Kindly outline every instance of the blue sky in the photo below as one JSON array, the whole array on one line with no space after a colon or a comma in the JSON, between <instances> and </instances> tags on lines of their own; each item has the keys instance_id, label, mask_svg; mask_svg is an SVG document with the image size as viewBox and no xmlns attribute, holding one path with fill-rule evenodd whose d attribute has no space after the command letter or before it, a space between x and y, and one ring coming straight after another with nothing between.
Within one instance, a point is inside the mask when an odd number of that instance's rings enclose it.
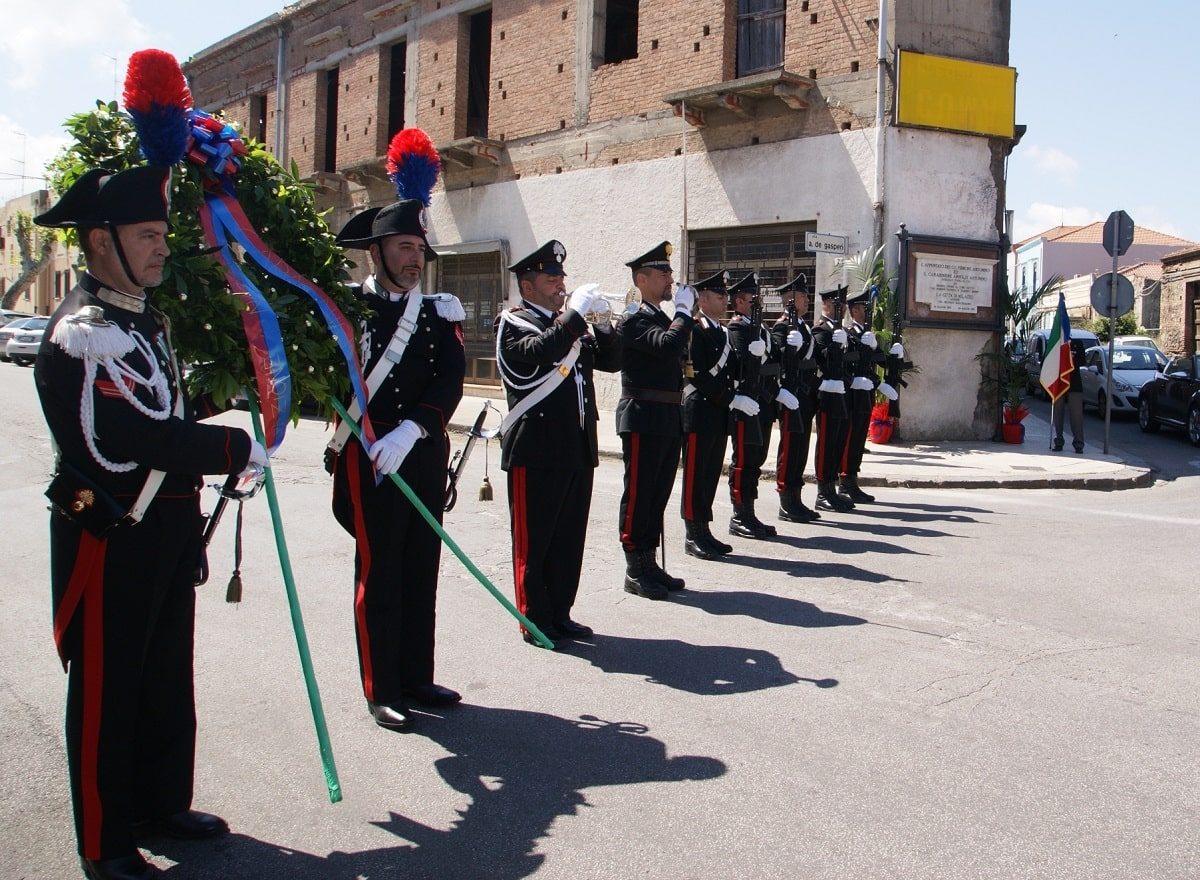
<instances>
[{"instance_id":1,"label":"blue sky","mask_svg":"<svg viewBox=\"0 0 1200 880\"><path fill-rule=\"evenodd\" d=\"M1135 6L1110 0L1012 0L1011 64L1018 69L1017 121L1029 129L1009 161L1009 207L1014 210L1017 240L1062 222L1078 224L1104 218L1114 209L1125 209L1138 225L1200 242L1200 189L1195 158L1200 149L1200 53L1193 44L1200 25L1200 7L1187 0L1151 0ZM202 5L144 0L37 0L7 3L0 39L0 201L42 185L41 180L20 180L21 172L34 179L62 142L61 120L115 94L130 51L152 45L184 58L282 8L279 0L207 0Z\"/></svg>"}]
</instances>

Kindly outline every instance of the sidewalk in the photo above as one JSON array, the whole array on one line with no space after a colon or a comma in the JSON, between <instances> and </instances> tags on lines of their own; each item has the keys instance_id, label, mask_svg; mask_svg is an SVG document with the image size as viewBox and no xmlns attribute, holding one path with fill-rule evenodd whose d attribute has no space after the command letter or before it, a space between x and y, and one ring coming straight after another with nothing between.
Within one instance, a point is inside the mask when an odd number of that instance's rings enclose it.
<instances>
[{"instance_id":1,"label":"sidewalk","mask_svg":"<svg viewBox=\"0 0 1200 880\"><path fill-rule=\"evenodd\" d=\"M868 442L859 481L864 486L951 488L1060 488L1106 490L1144 487L1153 484L1153 474L1145 463L1118 450L1108 456L1090 442L1081 455L1073 453L1068 440L1066 452L1050 452L1051 425L1032 413L1024 421L1026 428L1025 443L1016 445L990 441L954 441L876 445ZM621 459L621 445L612 411L601 410L598 430L600 456ZM451 421L451 432L466 433L484 406L485 396L465 396ZM773 430L771 447L763 473L763 480L774 480L778 432ZM500 416L490 413L485 425L491 430L498 426ZM491 400L501 413L508 411L503 400ZM807 479L811 480L812 457L810 453Z\"/></svg>"}]
</instances>

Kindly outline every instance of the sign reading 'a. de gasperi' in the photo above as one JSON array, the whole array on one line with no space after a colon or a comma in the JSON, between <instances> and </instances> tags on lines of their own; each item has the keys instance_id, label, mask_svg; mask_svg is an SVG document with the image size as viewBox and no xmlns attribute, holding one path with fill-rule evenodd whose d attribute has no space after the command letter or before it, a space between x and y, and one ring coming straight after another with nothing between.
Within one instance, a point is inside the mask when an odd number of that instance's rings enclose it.
<instances>
[{"instance_id":1,"label":"sign reading 'a. de gasperi'","mask_svg":"<svg viewBox=\"0 0 1200 880\"><path fill-rule=\"evenodd\" d=\"M996 260L917 253L916 259L915 300L928 305L931 311L964 314L977 314L979 309L992 306L993 278Z\"/></svg>"}]
</instances>

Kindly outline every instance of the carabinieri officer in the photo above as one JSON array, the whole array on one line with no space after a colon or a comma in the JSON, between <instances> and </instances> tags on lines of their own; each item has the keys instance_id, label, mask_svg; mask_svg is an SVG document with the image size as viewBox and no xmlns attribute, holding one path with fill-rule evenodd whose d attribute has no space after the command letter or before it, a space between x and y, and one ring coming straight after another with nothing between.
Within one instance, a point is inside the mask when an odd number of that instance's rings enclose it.
<instances>
[{"instance_id":1,"label":"carabinieri officer","mask_svg":"<svg viewBox=\"0 0 1200 880\"><path fill-rule=\"evenodd\" d=\"M619 533L626 560L625 591L652 600L666 599L668 591L685 589L684 580L668 575L654 558L663 528L663 518L680 460L682 429L680 409L684 362L693 321L694 290L684 284L673 295L672 245L666 241L627 263L643 301L619 326L622 349L622 389L616 412L616 425L623 444L624 488L620 503ZM662 309L663 303L674 299L674 317L668 317Z\"/></svg>"},{"instance_id":2,"label":"carabinieri officer","mask_svg":"<svg viewBox=\"0 0 1200 880\"><path fill-rule=\"evenodd\" d=\"M36 386L58 455L57 474L51 485L50 549L55 642L68 673L66 743L78 846L85 875L94 880L128 880L159 875L137 851L136 839L159 834L192 839L223 835L229 828L220 817L192 810L196 724L193 681L194 583L204 522L198 505L202 474L233 474L268 463L264 449L240 429L197 424L196 419L216 412L210 401L187 400L163 315L152 307L146 292L163 279L171 176L167 167L142 166L117 173L99 169L86 172L36 224L77 230L87 269L56 311L45 332L34 370Z\"/></svg>"},{"instance_id":3,"label":"carabinieri officer","mask_svg":"<svg viewBox=\"0 0 1200 880\"><path fill-rule=\"evenodd\" d=\"M515 590L518 609L552 641L591 637L591 628L570 618L579 587L595 469L598 465L597 411L593 369L615 372L620 367L618 338L607 318L596 320L594 334L585 318L602 295L595 284L580 286L567 299L564 285L566 248L554 239L508 268L516 276L522 304L500 314L497 330L497 363L510 408L501 428L502 467L507 473ZM536 644L532 634L522 631L525 641Z\"/></svg>"}]
</instances>

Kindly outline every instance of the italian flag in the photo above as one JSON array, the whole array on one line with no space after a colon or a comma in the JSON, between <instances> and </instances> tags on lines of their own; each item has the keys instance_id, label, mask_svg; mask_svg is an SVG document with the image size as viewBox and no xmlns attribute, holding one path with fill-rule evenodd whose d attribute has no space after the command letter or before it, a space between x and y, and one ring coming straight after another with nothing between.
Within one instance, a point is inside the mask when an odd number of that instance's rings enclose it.
<instances>
[{"instance_id":1,"label":"italian flag","mask_svg":"<svg viewBox=\"0 0 1200 880\"><path fill-rule=\"evenodd\" d=\"M1056 401L1069 390L1070 378L1073 368L1073 358L1070 346L1070 328L1069 317L1066 310L1064 294L1060 292L1059 302L1048 343L1047 352L1042 364L1040 374L1040 382L1052 401Z\"/></svg>"}]
</instances>

